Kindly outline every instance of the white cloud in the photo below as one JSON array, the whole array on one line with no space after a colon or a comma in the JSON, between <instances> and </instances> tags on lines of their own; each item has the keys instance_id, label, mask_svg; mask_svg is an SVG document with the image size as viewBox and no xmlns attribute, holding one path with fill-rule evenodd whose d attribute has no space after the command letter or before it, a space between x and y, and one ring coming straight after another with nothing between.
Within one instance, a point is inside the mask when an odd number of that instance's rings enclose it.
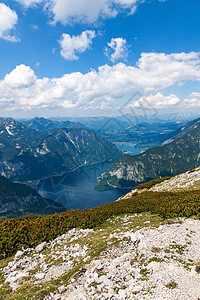
<instances>
[{"instance_id":1,"label":"white cloud","mask_svg":"<svg viewBox=\"0 0 200 300\"><path fill-rule=\"evenodd\" d=\"M12 88L22 88L29 87L36 82L36 77L33 70L29 67L24 65L19 65L10 73L5 76L4 81L5 84Z\"/></svg>"},{"instance_id":2,"label":"white cloud","mask_svg":"<svg viewBox=\"0 0 200 300\"><path fill-rule=\"evenodd\" d=\"M95 36L95 31L87 30L78 35L79 36L71 36L68 34L62 34L62 38L59 42L61 47L61 56L65 58L67 60L75 60L79 59L78 55L76 54L85 52L91 46L92 42L92 40Z\"/></svg>"},{"instance_id":3,"label":"white cloud","mask_svg":"<svg viewBox=\"0 0 200 300\"><path fill-rule=\"evenodd\" d=\"M52 23L60 22L64 25L69 24L80 23L84 23L91 24L96 22L100 18L106 19L107 18L112 18L116 17L119 13L123 12L129 15L136 12L137 8L140 4L145 2L147 0L76 0L78 1L70 0L13 0L24 6L25 8L37 6L38 4L42 4L44 8L44 11L48 11L48 12L52 18ZM157 0L163 2L166 0Z\"/></svg>"},{"instance_id":4,"label":"white cloud","mask_svg":"<svg viewBox=\"0 0 200 300\"><path fill-rule=\"evenodd\" d=\"M188 98L184 99L184 102L183 103L186 108L193 108L197 107L196 108L200 107L200 93L195 92L191 94L190 94Z\"/></svg>"},{"instance_id":5,"label":"white cloud","mask_svg":"<svg viewBox=\"0 0 200 300\"><path fill-rule=\"evenodd\" d=\"M121 12L125 12L129 14L133 14L136 10L138 5L145 2L147 0L81 0L77 1L71 0L48 0L46 6L53 16L53 23L60 22L65 25L67 24L80 23L92 23L96 22L100 18L113 18L117 16Z\"/></svg>"},{"instance_id":6,"label":"white cloud","mask_svg":"<svg viewBox=\"0 0 200 300\"><path fill-rule=\"evenodd\" d=\"M37 24L33 24L32 23L31 28L36 31L37 30L39 30L39 26Z\"/></svg>"},{"instance_id":7,"label":"white cloud","mask_svg":"<svg viewBox=\"0 0 200 300\"><path fill-rule=\"evenodd\" d=\"M126 39L120 38L112 38L110 42L108 43L108 47L105 48L105 55L114 63L120 59L125 59L127 57L128 53L128 51L126 43L127 43ZM110 49L114 50L112 54L110 54Z\"/></svg>"},{"instance_id":8,"label":"white cloud","mask_svg":"<svg viewBox=\"0 0 200 300\"><path fill-rule=\"evenodd\" d=\"M116 108L123 104L121 99L128 94L134 93L140 91L147 95L151 94L148 99L152 103L158 107L163 107L172 106L179 103L179 98L173 94L169 96L164 96L158 92L163 89L172 86L183 81L200 81L200 53L191 52L187 54L183 53L166 54L162 53L143 53L136 66L128 66L122 63L111 66L106 65L99 67L97 71L92 70L85 74L77 72L66 74L59 78L37 78L34 72L30 67L23 65L17 66L12 72L8 74L0 82L0 107L2 107L7 103L10 109L28 109L44 107L49 108L74 108L103 107L113 105L116 101ZM198 98L196 93L191 98Z\"/></svg>"},{"instance_id":9,"label":"white cloud","mask_svg":"<svg viewBox=\"0 0 200 300\"><path fill-rule=\"evenodd\" d=\"M79 1L69 0L49 0L48 5L48 9L53 15L54 21L55 23L59 21L65 25L75 23L92 23L97 21L99 17L114 17L117 15L117 11L110 5L112 1L108 0L83 0Z\"/></svg>"},{"instance_id":10,"label":"white cloud","mask_svg":"<svg viewBox=\"0 0 200 300\"><path fill-rule=\"evenodd\" d=\"M15 42L20 41L14 36L10 35L10 31L14 28L18 20L18 17L15 11L12 10L7 6L3 3L0 3L0 38L4 39L8 41Z\"/></svg>"},{"instance_id":11,"label":"white cloud","mask_svg":"<svg viewBox=\"0 0 200 300\"><path fill-rule=\"evenodd\" d=\"M138 108L142 107L147 106L155 108L161 108L174 106L178 104L179 104L180 100L175 94L172 94L168 96L164 96L162 93L158 93L154 95L152 94L146 97L144 96L142 97L138 100L128 105L128 108Z\"/></svg>"},{"instance_id":12,"label":"white cloud","mask_svg":"<svg viewBox=\"0 0 200 300\"><path fill-rule=\"evenodd\" d=\"M115 0L115 3L122 6L120 7L123 9L128 9L130 10L129 14L134 14L136 12L138 5L145 2L145 0Z\"/></svg>"},{"instance_id":13,"label":"white cloud","mask_svg":"<svg viewBox=\"0 0 200 300\"><path fill-rule=\"evenodd\" d=\"M42 2L44 0L13 0L19 3L27 8L31 6L34 6Z\"/></svg>"}]
</instances>

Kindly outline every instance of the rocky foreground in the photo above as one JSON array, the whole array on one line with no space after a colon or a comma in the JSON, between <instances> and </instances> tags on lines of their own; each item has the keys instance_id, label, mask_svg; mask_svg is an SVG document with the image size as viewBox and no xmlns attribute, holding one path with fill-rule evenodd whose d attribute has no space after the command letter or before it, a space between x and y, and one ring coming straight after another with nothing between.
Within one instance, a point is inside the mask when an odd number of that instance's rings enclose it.
<instances>
[{"instance_id":1,"label":"rocky foreground","mask_svg":"<svg viewBox=\"0 0 200 300\"><path fill-rule=\"evenodd\" d=\"M139 299L196 300L200 299L200 220L186 219L172 220L159 225L159 220L146 214L136 214L110 219L105 226L96 230L80 230L74 229L49 243L42 243L34 249L29 249L18 251L13 259L1 269L3 278L2 288L6 285L12 290L9 295L20 295L18 299L41 299L35 291L31 297L23 287L26 282L26 289L34 287L33 291L39 290L51 283L51 290L47 288L42 299L71 299L76 300L103 299ZM96 247L99 242L100 247L99 254Z\"/></svg>"}]
</instances>

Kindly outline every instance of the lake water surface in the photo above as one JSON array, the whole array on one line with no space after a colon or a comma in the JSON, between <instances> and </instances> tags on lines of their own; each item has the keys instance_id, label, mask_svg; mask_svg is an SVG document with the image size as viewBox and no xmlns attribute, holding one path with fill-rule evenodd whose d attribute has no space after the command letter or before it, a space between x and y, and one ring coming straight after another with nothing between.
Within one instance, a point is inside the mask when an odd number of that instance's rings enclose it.
<instances>
[{"instance_id":1,"label":"lake water surface","mask_svg":"<svg viewBox=\"0 0 200 300\"><path fill-rule=\"evenodd\" d=\"M110 167L113 162L108 162L104 163L100 163L80 168L72 172L67 173L61 176L54 176L44 180L38 185L37 189L42 196L56 201L64 205L68 209L77 209L92 208L109 202L113 202L123 195L129 192L131 190L124 189L112 190L100 192L93 189L97 182L97 178L105 171Z\"/></svg>"},{"instance_id":2,"label":"lake water surface","mask_svg":"<svg viewBox=\"0 0 200 300\"><path fill-rule=\"evenodd\" d=\"M114 143L118 148L118 149L127 154L132 155L137 155L141 153L142 151L142 150L137 148L131 143L124 143L114 142Z\"/></svg>"}]
</instances>

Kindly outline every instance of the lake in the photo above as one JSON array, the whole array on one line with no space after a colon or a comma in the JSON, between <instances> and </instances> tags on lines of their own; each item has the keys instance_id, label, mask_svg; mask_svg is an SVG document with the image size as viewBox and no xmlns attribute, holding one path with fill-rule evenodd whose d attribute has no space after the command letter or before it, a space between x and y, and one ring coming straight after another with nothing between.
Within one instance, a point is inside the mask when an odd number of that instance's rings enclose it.
<instances>
[{"instance_id":1,"label":"lake","mask_svg":"<svg viewBox=\"0 0 200 300\"><path fill-rule=\"evenodd\" d=\"M70 172L60 176L53 176L47 179L41 181L37 187L37 189L41 196L52 199L64 205L68 209L77 209L92 208L109 202L113 202L123 195L131 191L126 189L120 190L112 190L100 192L93 189L97 182L97 178L105 171L110 167L113 162L104 162L80 168L72 172Z\"/></svg>"},{"instance_id":2,"label":"lake","mask_svg":"<svg viewBox=\"0 0 200 300\"><path fill-rule=\"evenodd\" d=\"M131 143L124 143L114 142L114 143L118 148L120 150L126 154L133 155L137 155L141 153L142 151L142 150L137 148Z\"/></svg>"}]
</instances>

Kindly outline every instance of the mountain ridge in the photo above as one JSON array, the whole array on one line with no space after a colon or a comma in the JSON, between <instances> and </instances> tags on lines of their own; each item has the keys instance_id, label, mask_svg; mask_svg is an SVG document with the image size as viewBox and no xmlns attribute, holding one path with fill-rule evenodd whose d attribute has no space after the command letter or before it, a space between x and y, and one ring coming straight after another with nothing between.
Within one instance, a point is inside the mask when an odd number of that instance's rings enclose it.
<instances>
[{"instance_id":1,"label":"mountain ridge","mask_svg":"<svg viewBox=\"0 0 200 300\"><path fill-rule=\"evenodd\" d=\"M33 119L27 120L22 120L21 123L30 128L41 132L49 130L56 128L85 128L85 126L79 122L64 121L60 121L60 122L55 120L47 119L43 117L34 117Z\"/></svg>"},{"instance_id":2,"label":"mountain ridge","mask_svg":"<svg viewBox=\"0 0 200 300\"><path fill-rule=\"evenodd\" d=\"M198 118L195 122L191 122L191 126L187 127L186 132L172 142L160 147L155 147L135 156L131 156L125 155L121 157L100 177L97 185L94 189L98 190L103 190L107 189L129 187L129 188L134 187L139 184L156 178L176 175L176 174L185 172L193 168L200 166L200 121Z\"/></svg>"},{"instance_id":3,"label":"mountain ridge","mask_svg":"<svg viewBox=\"0 0 200 300\"><path fill-rule=\"evenodd\" d=\"M85 128L56 128L43 132L37 132L12 119L8 119L0 118L0 174L5 176L13 180L24 181L39 179L48 175L60 174L66 171L70 171L79 166L83 165L87 165L104 161L111 161L120 156L121 154L117 147L94 132Z\"/></svg>"}]
</instances>

